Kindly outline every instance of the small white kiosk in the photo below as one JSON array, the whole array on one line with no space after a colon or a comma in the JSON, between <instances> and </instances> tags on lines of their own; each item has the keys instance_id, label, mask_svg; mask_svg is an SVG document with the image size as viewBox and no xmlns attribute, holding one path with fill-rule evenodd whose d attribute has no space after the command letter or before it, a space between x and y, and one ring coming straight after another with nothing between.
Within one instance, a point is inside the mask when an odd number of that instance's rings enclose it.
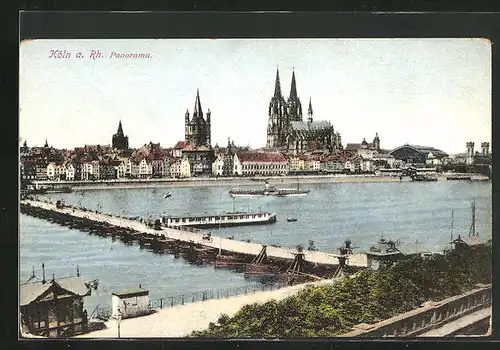
<instances>
[{"instance_id":1,"label":"small white kiosk","mask_svg":"<svg viewBox=\"0 0 500 350\"><path fill-rule=\"evenodd\" d=\"M149 291L141 288L134 288L132 289L128 289L118 293L112 293L112 317L118 318L120 314L122 319L140 316L145 315L150 313L149 298Z\"/></svg>"}]
</instances>

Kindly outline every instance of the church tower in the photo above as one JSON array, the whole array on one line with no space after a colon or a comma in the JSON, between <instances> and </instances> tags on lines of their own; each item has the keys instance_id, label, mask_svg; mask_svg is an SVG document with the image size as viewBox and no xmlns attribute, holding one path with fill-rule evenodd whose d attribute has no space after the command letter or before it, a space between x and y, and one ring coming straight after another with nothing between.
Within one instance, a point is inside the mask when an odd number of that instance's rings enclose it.
<instances>
[{"instance_id":1,"label":"church tower","mask_svg":"<svg viewBox=\"0 0 500 350\"><path fill-rule=\"evenodd\" d=\"M287 102L288 108L289 121L302 121L302 108L300 100L297 93L295 74L293 70L292 77L290 95Z\"/></svg>"},{"instance_id":2,"label":"church tower","mask_svg":"<svg viewBox=\"0 0 500 350\"><path fill-rule=\"evenodd\" d=\"M378 134L377 132L373 140L373 147L376 151L380 151L380 140Z\"/></svg>"},{"instance_id":3,"label":"church tower","mask_svg":"<svg viewBox=\"0 0 500 350\"><path fill-rule=\"evenodd\" d=\"M209 108L207 111L206 126L207 124L206 142L207 146L210 146L211 144L211 112Z\"/></svg>"},{"instance_id":4,"label":"church tower","mask_svg":"<svg viewBox=\"0 0 500 350\"><path fill-rule=\"evenodd\" d=\"M285 143L286 130L288 125L288 118L286 102L282 94L279 76L279 70L277 69L274 95L271 99L269 106L268 115L267 140L266 146L270 148L279 147L283 146Z\"/></svg>"},{"instance_id":5,"label":"church tower","mask_svg":"<svg viewBox=\"0 0 500 350\"><path fill-rule=\"evenodd\" d=\"M482 142L481 145L481 155L486 156L490 155L489 154L489 142Z\"/></svg>"},{"instance_id":6,"label":"church tower","mask_svg":"<svg viewBox=\"0 0 500 350\"><path fill-rule=\"evenodd\" d=\"M129 145L128 140L128 136L125 136L123 130L121 121L119 121L119 123L117 133L112 136L112 148L117 149L124 150L128 149Z\"/></svg>"},{"instance_id":7,"label":"church tower","mask_svg":"<svg viewBox=\"0 0 500 350\"><path fill-rule=\"evenodd\" d=\"M467 153L466 164L469 165L473 165L474 163L474 142L468 142L466 143Z\"/></svg>"},{"instance_id":8,"label":"church tower","mask_svg":"<svg viewBox=\"0 0 500 350\"><path fill-rule=\"evenodd\" d=\"M310 98L308 110L308 120L307 118L308 123L312 123L313 121L313 112L311 98Z\"/></svg>"},{"instance_id":9,"label":"church tower","mask_svg":"<svg viewBox=\"0 0 500 350\"><path fill-rule=\"evenodd\" d=\"M185 141L190 143L197 147L202 146L206 146L210 147L211 139L211 113L208 108L207 115L207 120L204 119L199 94L199 88L197 91L193 113L191 120L190 119L189 111L187 109L185 116Z\"/></svg>"}]
</instances>

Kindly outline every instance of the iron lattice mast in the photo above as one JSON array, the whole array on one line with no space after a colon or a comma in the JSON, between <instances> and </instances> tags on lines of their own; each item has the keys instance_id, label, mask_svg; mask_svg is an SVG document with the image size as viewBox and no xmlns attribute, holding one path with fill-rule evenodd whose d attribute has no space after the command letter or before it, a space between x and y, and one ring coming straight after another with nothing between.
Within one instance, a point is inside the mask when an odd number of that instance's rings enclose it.
<instances>
[{"instance_id":1,"label":"iron lattice mast","mask_svg":"<svg viewBox=\"0 0 500 350\"><path fill-rule=\"evenodd\" d=\"M476 236L475 223L475 201L474 199L471 205L472 213L472 221L469 233L469 237L472 236L472 237Z\"/></svg>"},{"instance_id":2,"label":"iron lattice mast","mask_svg":"<svg viewBox=\"0 0 500 350\"><path fill-rule=\"evenodd\" d=\"M451 227L450 238L450 242L454 241L453 240L453 236L454 222L454 209L452 205L451 221Z\"/></svg>"}]
</instances>

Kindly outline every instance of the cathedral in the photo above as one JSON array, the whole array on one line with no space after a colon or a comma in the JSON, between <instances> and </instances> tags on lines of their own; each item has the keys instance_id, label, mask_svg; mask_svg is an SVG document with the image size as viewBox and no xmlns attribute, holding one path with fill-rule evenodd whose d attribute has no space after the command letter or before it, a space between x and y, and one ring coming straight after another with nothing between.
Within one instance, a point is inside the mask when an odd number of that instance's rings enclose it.
<instances>
[{"instance_id":1,"label":"cathedral","mask_svg":"<svg viewBox=\"0 0 500 350\"><path fill-rule=\"evenodd\" d=\"M267 143L267 148L277 148L292 154L301 154L308 151L323 150L331 152L332 150L342 149L341 138L340 134L334 132L334 128L329 121L314 121L312 103L310 98L307 114L307 121L303 121L302 105L297 93L295 73L292 73L292 78L290 94L288 100L282 95L278 69L276 77L274 95L271 99L269 106L268 116Z\"/></svg>"},{"instance_id":2,"label":"cathedral","mask_svg":"<svg viewBox=\"0 0 500 350\"><path fill-rule=\"evenodd\" d=\"M206 120L204 119L199 95L199 89L197 92L192 118L190 120L190 115L188 110L186 111L185 118L185 141L195 147L205 146L211 148L211 113L209 108L207 111L206 116Z\"/></svg>"},{"instance_id":3,"label":"cathedral","mask_svg":"<svg viewBox=\"0 0 500 350\"><path fill-rule=\"evenodd\" d=\"M122 124L120 120L118 127L117 133L112 136L112 148L122 150L127 150L129 146L128 140L128 136L125 136L122 128Z\"/></svg>"}]
</instances>

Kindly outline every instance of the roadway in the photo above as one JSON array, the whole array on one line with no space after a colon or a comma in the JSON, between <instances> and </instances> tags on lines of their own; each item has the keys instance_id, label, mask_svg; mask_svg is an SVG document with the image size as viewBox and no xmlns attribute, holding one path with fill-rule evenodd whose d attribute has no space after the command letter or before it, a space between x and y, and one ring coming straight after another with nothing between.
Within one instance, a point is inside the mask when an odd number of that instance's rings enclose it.
<instances>
[{"instance_id":1,"label":"roadway","mask_svg":"<svg viewBox=\"0 0 500 350\"><path fill-rule=\"evenodd\" d=\"M150 315L122 320L120 324L120 338L145 338L184 337L189 335L196 330L203 330L207 328L210 322L216 322L221 314L226 314L230 317L234 316L244 305L255 303L264 303L271 300L280 300L293 295L308 286L320 286L334 283L337 281L328 279L310 283L300 284L272 291L258 292L253 294L237 296L223 299L216 299L183 305L160 310ZM111 320L105 323L108 328L101 330L92 332L76 336L75 338L117 338L118 334L118 325L116 320Z\"/></svg>"}]
</instances>

